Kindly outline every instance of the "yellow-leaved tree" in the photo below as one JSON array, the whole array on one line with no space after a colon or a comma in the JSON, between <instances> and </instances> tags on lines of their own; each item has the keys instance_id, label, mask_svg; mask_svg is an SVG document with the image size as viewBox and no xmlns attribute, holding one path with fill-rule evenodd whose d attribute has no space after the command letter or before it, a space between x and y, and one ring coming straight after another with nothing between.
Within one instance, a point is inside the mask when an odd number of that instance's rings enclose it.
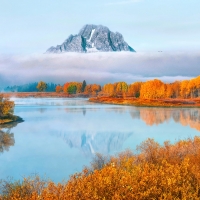
<instances>
[{"instance_id":1,"label":"yellow-leaved tree","mask_svg":"<svg viewBox=\"0 0 200 200\"><path fill-rule=\"evenodd\" d=\"M141 85L140 96L140 98L149 99L153 99L164 98L165 96L166 87L164 83L161 81L157 79L152 80L148 81Z\"/></svg>"},{"instance_id":2,"label":"yellow-leaved tree","mask_svg":"<svg viewBox=\"0 0 200 200\"><path fill-rule=\"evenodd\" d=\"M7 115L12 114L13 114L14 108L14 102L9 100L9 99L4 98L3 95L0 95L0 118L1 118Z\"/></svg>"},{"instance_id":3,"label":"yellow-leaved tree","mask_svg":"<svg viewBox=\"0 0 200 200\"><path fill-rule=\"evenodd\" d=\"M44 92L47 88L47 84L45 82L41 81L40 81L37 86L37 88L40 92Z\"/></svg>"}]
</instances>

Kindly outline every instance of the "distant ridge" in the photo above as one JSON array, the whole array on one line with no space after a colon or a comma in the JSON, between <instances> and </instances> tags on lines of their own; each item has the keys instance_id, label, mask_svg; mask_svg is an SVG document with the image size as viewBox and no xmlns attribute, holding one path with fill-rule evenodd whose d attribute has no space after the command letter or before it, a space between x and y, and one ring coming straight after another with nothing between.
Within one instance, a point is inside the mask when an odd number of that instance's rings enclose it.
<instances>
[{"instance_id":1,"label":"distant ridge","mask_svg":"<svg viewBox=\"0 0 200 200\"><path fill-rule=\"evenodd\" d=\"M87 53L96 52L111 52L126 51L135 52L135 50L126 43L123 38L122 34L121 34L117 32L115 33L110 31L107 27L100 25L86 24L80 31L77 35L71 35L60 45L55 46L57 47L51 47L45 52L48 53L53 53L74 52Z\"/></svg>"}]
</instances>

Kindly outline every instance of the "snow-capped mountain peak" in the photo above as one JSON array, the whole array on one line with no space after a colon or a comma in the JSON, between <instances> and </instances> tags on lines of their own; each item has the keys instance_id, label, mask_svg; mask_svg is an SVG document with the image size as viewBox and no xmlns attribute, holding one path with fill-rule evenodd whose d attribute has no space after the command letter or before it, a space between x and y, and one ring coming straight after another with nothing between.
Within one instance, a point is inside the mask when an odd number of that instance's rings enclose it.
<instances>
[{"instance_id":1,"label":"snow-capped mountain peak","mask_svg":"<svg viewBox=\"0 0 200 200\"><path fill-rule=\"evenodd\" d=\"M80 31L77 35L71 35L60 45L55 46L57 47L50 47L47 51L47 53L52 53L73 52L81 52L85 53L98 52L103 52L122 51L128 51L135 52L135 50L128 45L124 40L122 34L121 34L117 32L115 33L110 31L107 27L100 25L96 25L90 24L92 25L86 24Z\"/></svg>"}]
</instances>

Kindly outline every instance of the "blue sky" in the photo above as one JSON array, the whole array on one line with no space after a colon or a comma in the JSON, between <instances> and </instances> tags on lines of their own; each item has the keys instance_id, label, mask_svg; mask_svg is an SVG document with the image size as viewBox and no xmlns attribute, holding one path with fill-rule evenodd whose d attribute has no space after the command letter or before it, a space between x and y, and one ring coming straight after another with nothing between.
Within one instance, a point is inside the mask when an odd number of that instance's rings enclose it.
<instances>
[{"instance_id":1,"label":"blue sky","mask_svg":"<svg viewBox=\"0 0 200 200\"><path fill-rule=\"evenodd\" d=\"M44 0L0 0L0 84L2 88L9 85L18 85L43 80L47 82L53 82L62 84L68 81L83 81L84 79L89 83L95 83L103 84L109 82L125 81L129 83L136 81L143 81L155 78L158 78L166 82L172 82L176 80L188 79L200 75L199 71L200 63L200 0L103 0L99 1L95 0L75 0L71 1L67 0L50 1ZM78 54L68 53L60 55L50 55L42 54L50 47L62 43L71 34L77 34L85 24L93 24L106 26L112 31L122 33L126 42L138 52L136 53L110 53Z\"/></svg>"},{"instance_id":2,"label":"blue sky","mask_svg":"<svg viewBox=\"0 0 200 200\"><path fill-rule=\"evenodd\" d=\"M84 0L76 0L72 1L66 0L53 1L45 0L0 0L0 54L24 55L36 53L43 53L48 48L53 45L61 44L69 35L78 33L82 26L86 24L100 24L109 27L111 31L117 31L123 34L126 42L138 52L155 52L159 51L172 52L200 52L200 11L199 13L200 4L200 0L104 0L98 1Z\"/></svg>"}]
</instances>

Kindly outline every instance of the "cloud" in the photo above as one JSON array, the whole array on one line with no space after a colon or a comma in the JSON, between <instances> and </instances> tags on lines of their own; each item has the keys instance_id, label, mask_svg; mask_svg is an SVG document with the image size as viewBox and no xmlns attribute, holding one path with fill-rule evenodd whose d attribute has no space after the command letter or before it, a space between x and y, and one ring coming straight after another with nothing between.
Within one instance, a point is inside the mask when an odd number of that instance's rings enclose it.
<instances>
[{"instance_id":1,"label":"cloud","mask_svg":"<svg viewBox=\"0 0 200 200\"><path fill-rule=\"evenodd\" d=\"M138 53L120 52L118 53L95 53L87 54L75 53L53 54L34 55L26 56L0 56L0 85L3 87L10 85L19 85L38 81L42 80L47 82L51 82L63 84L68 81L81 81L86 80L87 83L95 83L102 84L110 82L125 81L129 83L137 81L144 81L157 78L167 82L171 82L177 80L189 79L199 75L200 61L200 54L186 54L149 53Z\"/></svg>"},{"instance_id":2,"label":"cloud","mask_svg":"<svg viewBox=\"0 0 200 200\"><path fill-rule=\"evenodd\" d=\"M135 3L141 2L143 0L125 0L121 1L118 1L106 3L105 5L121 5Z\"/></svg>"}]
</instances>

